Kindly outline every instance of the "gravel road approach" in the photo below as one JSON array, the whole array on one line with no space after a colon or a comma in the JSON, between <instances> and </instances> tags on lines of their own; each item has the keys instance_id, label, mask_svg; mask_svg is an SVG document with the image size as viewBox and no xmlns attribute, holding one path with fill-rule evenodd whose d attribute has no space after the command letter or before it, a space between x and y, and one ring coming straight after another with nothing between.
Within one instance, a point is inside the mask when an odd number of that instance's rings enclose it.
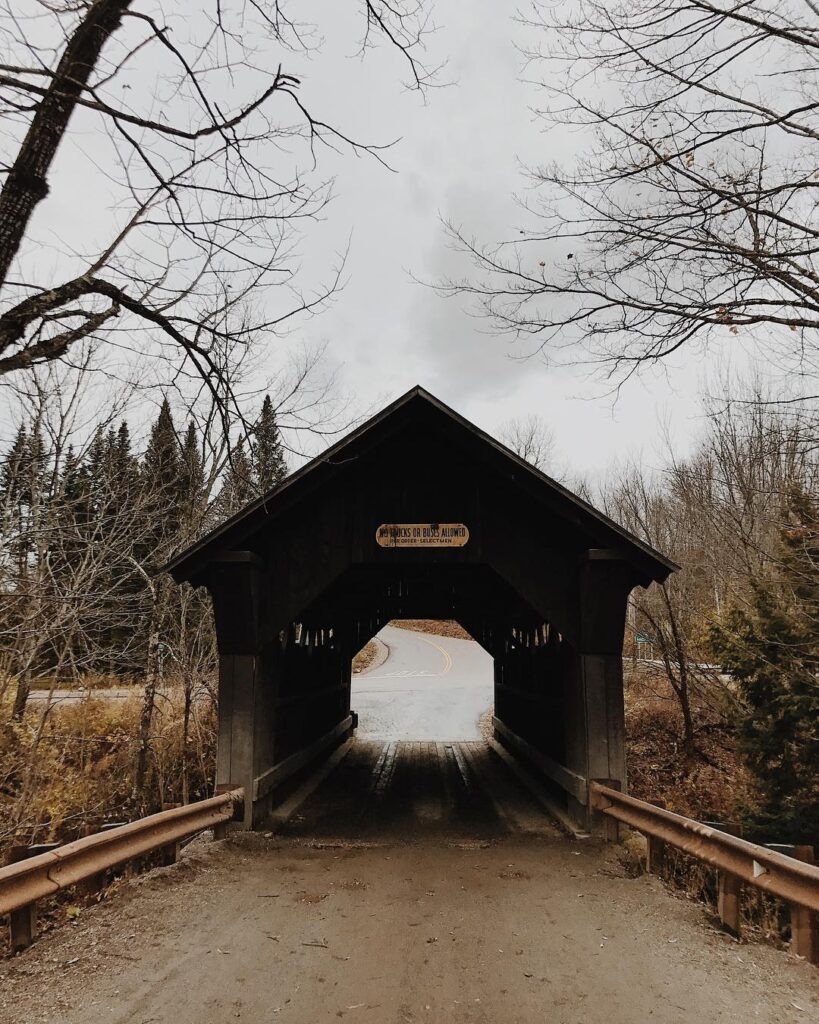
<instances>
[{"instance_id":1,"label":"gravel road approach","mask_svg":"<svg viewBox=\"0 0 819 1024\"><path fill-rule=\"evenodd\" d=\"M240 833L216 844L201 838L188 847L177 864L119 884L100 905L83 906L72 922L46 935L21 956L0 962L0 1024L43 1022L50 1024L416 1024L711 1024L805 1024L819 1020L819 971L787 953L758 944L740 944L720 931L701 906L671 894L655 877L630 877L620 863L617 846L564 838L493 750L475 739L397 740L388 715L383 735L355 741L339 764L275 835ZM442 677L416 676L406 701L417 707L416 682Z\"/></svg>"},{"instance_id":2,"label":"gravel road approach","mask_svg":"<svg viewBox=\"0 0 819 1024\"><path fill-rule=\"evenodd\" d=\"M515 836L481 841L452 835L418 843L302 842L254 836L191 848L181 863L126 884L122 891L0 968L0 1020L5 1024L40 1021L52 1024L327 1024L342 1021L371 1024L632 1024L637 1021L659 1024L791 1024L819 1020L819 986L814 969L772 948L738 945L707 924L701 907L670 896L655 878L626 878L612 851L554 838Z\"/></svg>"}]
</instances>

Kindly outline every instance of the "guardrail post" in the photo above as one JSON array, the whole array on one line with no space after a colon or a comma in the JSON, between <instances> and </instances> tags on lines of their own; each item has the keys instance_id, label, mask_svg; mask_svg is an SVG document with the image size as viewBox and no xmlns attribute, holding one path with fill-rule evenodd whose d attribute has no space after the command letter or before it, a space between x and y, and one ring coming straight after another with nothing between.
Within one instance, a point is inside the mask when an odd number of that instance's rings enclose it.
<instances>
[{"instance_id":1,"label":"guardrail post","mask_svg":"<svg viewBox=\"0 0 819 1024\"><path fill-rule=\"evenodd\" d=\"M804 958L810 963L819 963L819 916L808 908L795 904L790 904L791 928L791 951ZM799 860L811 864L815 863L814 847L807 845L797 845L794 849L794 857Z\"/></svg>"},{"instance_id":2,"label":"guardrail post","mask_svg":"<svg viewBox=\"0 0 819 1024\"><path fill-rule=\"evenodd\" d=\"M649 833L645 833L647 843L646 860L646 872L652 874L661 875L665 864L666 854L666 843L658 837L654 836ZM657 800L650 803L654 806L665 810L665 801Z\"/></svg>"},{"instance_id":3,"label":"guardrail post","mask_svg":"<svg viewBox=\"0 0 819 1024\"><path fill-rule=\"evenodd\" d=\"M646 836L647 842L646 868L647 873L661 875L665 861L666 845L664 841L650 834Z\"/></svg>"},{"instance_id":4,"label":"guardrail post","mask_svg":"<svg viewBox=\"0 0 819 1024\"><path fill-rule=\"evenodd\" d=\"M9 927L11 952L16 953L30 946L36 936L37 905L35 901L10 913ZM26 859L30 856L28 846L12 846L9 852L8 863L13 864Z\"/></svg>"},{"instance_id":5,"label":"guardrail post","mask_svg":"<svg viewBox=\"0 0 819 1024\"><path fill-rule=\"evenodd\" d=\"M78 884L78 891L87 896L96 896L105 886L108 876L108 870L105 869L90 876ZM92 835L98 832L103 833L122 826L126 822L110 822L101 825L98 830L90 828L86 831L85 835Z\"/></svg>"},{"instance_id":6,"label":"guardrail post","mask_svg":"<svg viewBox=\"0 0 819 1024\"><path fill-rule=\"evenodd\" d=\"M31 945L36 937L37 931L37 903L34 901L9 913L10 946L13 953L19 952ZM13 864L59 847L61 843L50 843L31 846L17 845L10 848L7 864Z\"/></svg>"},{"instance_id":7,"label":"guardrail post","mask_svg":"<svg viewBox=\"0 0 819 1024\"><path fill-rule=\"evenodd\" d=\"M160 853L160 866L170 866L176 863L178 859L180 848L180 844L178 841L161 848ZM162 807L163 811L183 806L178 802L163 802Z\"/></svg>"},{"instance_id":8,"label":"guardrail post","mask_svg":"<svg viewBox=\"0 0 819 1024\"><path fill-rule=\"evenodd\" d=\"M723 871L718 871L718 893L717 904L718 914L723 927L734 935L738 937L740 933L741 881L738 877Z\"/></svg>"},{"instance_id":9,"label":"guardrail post","mask_svg":"<svg viewBox=\"0 0 819 1024\"><path fill-rule=\"evenodd\" d=\"M175 842L162 848L160 852L160 860L161 866L170 866L176 863L180 848L179 842Z\"/></svg>"}]
</instances>

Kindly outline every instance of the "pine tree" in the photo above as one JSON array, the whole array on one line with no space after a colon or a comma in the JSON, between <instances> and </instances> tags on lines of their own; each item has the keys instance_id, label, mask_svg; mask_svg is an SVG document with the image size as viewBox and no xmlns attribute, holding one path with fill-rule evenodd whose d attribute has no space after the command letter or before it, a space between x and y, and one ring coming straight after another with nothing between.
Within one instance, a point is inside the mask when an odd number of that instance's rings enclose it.
<instances>
[{"instance_id":1,"label":"pine tree","mask_svg":"<svg viewBox=\"0 0 819 1024\"><path fill-rule=\"evenodd\" d=\"M759 792L757 804L748 814L749 836L765 841L819 843L819 507L805 492L795 492L790 499L790 522L781 532L781 555L777 569L766 578L753 581L750 608L733 608L710 633L714 650L725 669L737 682L745 705L737 723L740 742Z\"/></svg>"},{"instance_id":2,"label":"pine tree","mask_svg":"<svg viewBox=\"0 0 819 1024\"><path fill-rule=\"evenodd\" d=\"M244 438L240 438L232 452L230 462L225 481L219 496L218 511L222 517L227 517L236 513L246 506L257 494L252 463L247 454L244 445Z\"/></svg>"},{"instance_id":3,"label":"pine tree","mask_svg":"<svg viewBox=\"0 0 819 1024\"><path fill-rule=\"evenodd\" d=\"M161 492L164 498L178 495L181 465L179 440L177 436L169 403L165 397L156 421L153 425L143 461L143 477L146 485L156 493Z\"/></svg>"},{"instance_id":4,"label":"pine tree","mask_svg":"<svg viewBox=\"0 0 819 1024\"><path fill-rule=\"evenodd\" d=\"M21 424L13 442L0 468L0 500L9 505L16 503L19 499L23 486L23 468L27 459L28 445L28 434L25 424Z\"/></svg>"},{"instance_id":5,"label":"pine tree","mask_svg":"<svg viewBox=\"0 0 819 1024\"><path fill-rule=\"evenodd\" d=\"M182 505L182 535L180 542L191 542L203 528L207 505L205 490L204 470L195 423L190 421L183 441L180 459L180 490Z\"/></svg>"},{"instance_id":6,"label":"pine tree","mask_svg":"<svg viewBox=\"0 0 819 1024\"><path fill-rule=\"evenodd\" d=\"M269 395L266 395L259 418L254 431L255 440L253 452L253 464L260 493L264 493L276 486L288 475L288 469L277 421L276 413Z\"/></svg>"},{"instance_id":7,"label":"pine tree","mask_svg":"<svg viewBox=\"0 0 819 1024\"><path fill-rule=\"evenodd\" d=\"M42 435L38 425L34 424L29 428L21 425L5 461L0 478L0 502L2 502L3 526L8 551L16 558L19 569L24 575L35 546L43 547L38 537L45 513L47 460Z\"/></svg>"},{"instance_id":8,"label":"pine tree","mask_svg":"<svg viewBox=\"0 0 819 1024\"><path fill-rule=\"evenodd\" d=\"M182 504L182 467L180 447L168 401L164 398L158 417L152 428L142 464L141 482L146 514L151 521L145 534L152 551L148 558L150 568L157 568L169 553L178 536L181 524Z\"/></svg>"}]
</instances>

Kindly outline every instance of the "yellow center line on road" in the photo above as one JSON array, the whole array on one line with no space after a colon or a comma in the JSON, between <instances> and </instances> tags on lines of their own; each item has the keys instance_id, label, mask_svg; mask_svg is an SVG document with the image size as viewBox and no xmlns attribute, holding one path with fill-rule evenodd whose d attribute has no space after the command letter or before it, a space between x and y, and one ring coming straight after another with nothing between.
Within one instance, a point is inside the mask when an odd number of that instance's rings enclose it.
<instances>
[{"instance_id":1,"label":"yellow center line on road","mask_svg":"<svg viewBox=\"0 0 819 1024\"><path fill-rule=\"evenodd\" d=\"M436 649L442 656L444 660L444 667L442 671L438 673L431 673L429 677L440 677L446 675L450 670L453 664L453 660L449 653L441 646L421 633L414 633L418 638Z\"/></svg>"}]
</instances>

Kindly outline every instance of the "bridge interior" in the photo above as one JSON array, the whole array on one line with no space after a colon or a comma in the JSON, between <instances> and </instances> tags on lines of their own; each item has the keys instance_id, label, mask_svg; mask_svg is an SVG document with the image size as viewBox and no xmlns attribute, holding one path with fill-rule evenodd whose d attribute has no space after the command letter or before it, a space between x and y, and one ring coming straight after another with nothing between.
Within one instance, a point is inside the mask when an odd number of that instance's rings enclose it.
<instances>
[{"instance_id":1,"label":"bridge interior","mask_svg":"<svg viewBox=\"0 0 819 1024\"><path fill-rule=\"evenodd\" d=\"M351 711L350 671L353 655L392 618L456 619L494 659L495 737L556 787L567 811L581 824L592 825L585 792L592 777L625 786L621 653L627 597L633 586L664 578L674 565L417 387L176 559L168 567L176 579L206 586L212 594L220 656L218 784L245 787L247 826L263 821L282 786L346 739L356 726Z\"/></svg>"},{"instance_id":2,"label":"bridge interior","mask_svg":"<svg viewBox=\"0 0 819 1024\"><path fill-rule=\"evenodd\" d=\"M536 801L506 764L484 741L419 742L405 741L382 742L357 738L338 765L320 786L277 824L277 834L308 837L326 837L357 842L419 841L437 837L461 841L487 841L518 833L552 836L558 835L550 815Z\"/></svg>"}]
</instances>

